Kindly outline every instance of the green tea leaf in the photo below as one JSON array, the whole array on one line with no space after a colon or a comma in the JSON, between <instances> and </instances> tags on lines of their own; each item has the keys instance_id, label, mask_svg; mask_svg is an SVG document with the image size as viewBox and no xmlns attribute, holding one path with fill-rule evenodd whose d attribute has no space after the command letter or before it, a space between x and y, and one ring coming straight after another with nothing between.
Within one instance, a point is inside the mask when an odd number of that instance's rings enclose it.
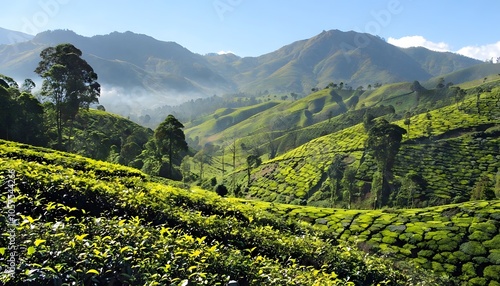
<instances>
[{"instance_id":1,"label":"green tea leaf","mask_svg":"<svg viewBox=\"0 0 500 286\"><path fill-rule=\"evenodd\" d=\"M37 246L38 246L42 243L46 242L46 240L41 239L37 239L36 241L35 239L34 245Z\"/></svg>"},{"instance_id":2,"label":"green tea leaf","mask_svg":"<svg viewBox=\"0 0 500 286\"><path fill-rule=\"evenodd\" d=\"M77 235L75 236L76 240L81 241L87 236L89 235L87 234L83 234L81 235Z\"/></svg>"},{"instance_id":3,"label":"green tea leaf","mask_svg":"<svg viewBox=\"0 0 500 286\"><path fill-rule=\"evenodd\" d=\"M94 269L91 269L87 271L86 274L94 274L99 275L99 271L98 271Z\"/></svg>"},{"instance_id":4,"label":"green tea leaf","mask_svg":"<svg viewBox=\"0 0 500 286\"><path fill-rule=\"evenodd\" d=\"M32 246L28 247L27 251L27 255L30 256L36 252L36 248Z\"/></svg>"}]
</instances>

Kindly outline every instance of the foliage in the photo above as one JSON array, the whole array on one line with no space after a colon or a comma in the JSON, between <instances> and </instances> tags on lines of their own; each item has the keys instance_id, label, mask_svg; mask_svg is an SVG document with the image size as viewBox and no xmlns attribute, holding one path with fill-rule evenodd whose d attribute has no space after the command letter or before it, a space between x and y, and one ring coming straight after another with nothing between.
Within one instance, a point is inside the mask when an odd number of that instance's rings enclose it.
<instances>
[{"instance_id":1,"label":"foliage","mask_svg":"<svg viewBox=\"0 0 500 286\"><path fill-rule=\"evenodd\" d=\"M368 138L366 142L366 149L369 150L377 163L378 170L381 174L381 178L382 180L380 184L381 188L377 199L379 207L387 205L389 194L386 192L390 189L389 182L392 178L392 168L394 164L395 158L399 150L403 136L407 131L397 125L391 124L382 118L371 124L368 131Z\"/></svg>"},{"instance_id":2,"label":"foliage","mask_svg":"<svg viewBox=\"0 0 500 286\"><path fill-rule=\"evenodd\" d=\"M47 137L44 133L45 127L43 115L44 111L40 102L33 96L28 88L24 89L19 89L16 82L10 78L0 74L0 78L5 84L0 86L0 138L36 145L42 145L46 143Z\"/></svg>"},{"instance_id":3,"label":"foliage","mask_svg":"<svg viewBox=\"0 0 500 286\"><path fill-rule=\"evenodd\" d=\"M222 285L230 279L238 280L241 285L354 285L369 285L383 283L390 285L404 285L430 282L441 278L399 270L390 261L366 255L359 251L330 239L328 235L304 223L280 218L269 212L232 200L224 199L210 192L199 190L188 191L154 182L147 176L134 169L92 160L74 155L4 141L0 141L0 171L3 177L14 176L16 216L21 224L15 229L15 241L26 248L17 255L17 275L3 274L0 278L4 285L24 285L28 283L77 283L160 285L178 284L185 280L198 285ZM9 240L7 217L2 213L0 218L1 245L7 245ZM9 250L2 246L0 250L0 266L6 269ZM9 184L2 184L2 197L6 199Z\"/></svg>"},{"instance_id":4,"label":"foliage","mask_svg":"<svg viewBox=\"0 0 500 286\"><path fill-rule=\"evenodd\" d=\"M168 167L169 171L166 175L167 178L174 178L173 168L174 164L174 156L178 157L181 151L186 151L188 148L185 138L184 132L181 129L185 127L172 115L168 115L166 119L157 127L154 134L155 144L157 148L159 162L160 161L161 163L163 155L168 155Z\"/></svg>"},{"instance_id":5,"label":"foliage","mask_svg":"<svg viewBox=\"0 0 500 286\"><path fill-rule=\"evenodd\" d=\"M394 159L393 176L401 178L412 172L418 175L418 185L421 191L417 193L413 203L415 207L463 202L469 200L473 188L478 178L487 175L492 180L495 176L499 167L499 134L497 130L499 114L498 101L500 89L495 88L480 95L481 114L477 114L475 106L475 93L457 106L453 104L428 112L432 120L427 119L426 113L414 114L410 117L411 123L411 131L402 141L399 151ZM373 207L365 201L368 196L373 175L377 167L375 159L363 148L368 136L361 123L312 140L269 161L264 160L261 166L252 172L252 185L247 196L273 202L298 203L304 199L310 204L325 206L326 189L322 187L326 181L329 164L337 154L348 154L347 159L356 170L356 185L359 189L359 200L353 201L354 207L368 208ZM395 200L401 186L396 180L392 180L394 190L389 197L389 205L400 206ZM246 179L243 175L245 170L237 170L235 184L243 184ZM430 139L425 133L425 127L430 124L434 132ZM401 127L405 126L403 117L391 123Z\"/></svg>"},{"instance_id":6,"label":"foliage","mask_svg":"<svg viewBox=\"0 0 500 286\"><path fill-rule=\"evenodd\" d=\"M218 185L215 187L215 191L219 196L224 197L228 194L228 190L226 186L222 185Z\"/></svg>"},{"instance_id":7,"label":"foliage","mask_svg":"<svg viewBox=\"0 0 500 286\"><path fill-rule=\"evenodd\" d=\"M49 47L43 50L40 54L41 60L34 71L44 79L42 87L42 95L48 97L54 105L54 110L56 126L58 137L58 148L62 148L62 135L64 123L68 120L73 120L81 107L88 109L90 104L98 102L98 98L100 94L100 86L97 80L97 75L89 64L85 60L81 58L82 52L71 44L60 44L55 47Z\"/></svg>"}]
</instances>

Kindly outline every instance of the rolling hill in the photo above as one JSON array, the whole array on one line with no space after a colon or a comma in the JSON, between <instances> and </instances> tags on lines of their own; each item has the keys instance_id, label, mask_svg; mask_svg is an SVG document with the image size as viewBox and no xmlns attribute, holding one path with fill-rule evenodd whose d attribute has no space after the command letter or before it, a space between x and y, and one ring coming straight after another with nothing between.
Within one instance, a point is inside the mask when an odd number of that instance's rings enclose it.
<instances>
[{"instance_id":1,"label":"rolling hill","mask_svg":"<svg viewBox=\"0 0 500 286\"><path fill-rule=\"evenodd\" d=\"M291 92L307 93L314 87L323 87L331 82L340 83L356 88L360 85L366 86L378 83L390 83L402 81L427 80L434 76L452 72L471 66L480 62L455 54L433 52L425 49L411 50L400 49L387 43L378 37L351 31L345 32L335 30L325 31L312 38L298 41L262 56L241 58L235 55L196 54L173 42L160 41L148 36L129 32L87 37L81 36L67 30L44 31L26 42L0 46L0 68L2 72L21 81L25 78L32 78L38 82L37 76L33 71L39 60L39 52L47 46L70 42L83 51L83 56L94 68L106 94L102 98L108 109L126 116L132 113L139 114L142 109L167 105L174 105L199 97L208 97L213 95L240 92L255 94L265 91L269 92L287 94Z\"/></svg>"},{"instance_id":2,"label":"rolling hill","mask_svg":"<svg viewBox=\"0 0 500 286\"><path fill-rule=\"evenodd\" d=\"M213 193L198 189L185 190L160 182L134 169L92 160L76 155L0 140L0 173L7 182L15 181L13 190L10 183L3 183L1 190L2 197L15 193L16 215L20 225L13 230L9 220L11 215L0 214L1 245L0 250L0 267L9 269L8 258L13 252L5 246L11 241L10 235L14 230L16 242L20 243L16 275L1 275L0 280L5 285L23 285L29 283L75 282L129 284L195 284L222 285L233 278L243 286L268 284L275 285L376 285L383 282L388 285L466 285L498 283L498 208L498 201L457 204L432 208L393 211L383 210L368 211L331 209L277 204L231 198L222 198Z\"/></svg>"},{"instance_id":3,"label":"rolling hill","mask_svg":"<svg viewBox=\"0 0 500 286\"><path fill-rule=\"evenodd\" d=\"M435 205L469 200L473 187L485 176L494 181L500 167L498 161L500 150L498 127L500 123L498 109L500 91L498 87L490 91L482 92L478 106L475 93L458 105L452 104L426 112L413 115L409 118L410 126L405 126L403 118L393 122L408 130L408 135L404 137L399 154L396 158L395 175L401 178L412 172L419 173L425 185L419 201L425 205ZM300 204L304 202L315 205L331 204L328 169L337 156L341 156L347 165L356 170L355 178L359 189L358 196L362 205L365 200L376 167L373 159L365 154L364 147L367 136L361 123L353 125L312 140L271 160L265 161L258 167L252 170L248 179L246 167L235 171L233 184L246 186L247 192L242 195L247 197L270 201Z\"/></svg>"}]
</instances>

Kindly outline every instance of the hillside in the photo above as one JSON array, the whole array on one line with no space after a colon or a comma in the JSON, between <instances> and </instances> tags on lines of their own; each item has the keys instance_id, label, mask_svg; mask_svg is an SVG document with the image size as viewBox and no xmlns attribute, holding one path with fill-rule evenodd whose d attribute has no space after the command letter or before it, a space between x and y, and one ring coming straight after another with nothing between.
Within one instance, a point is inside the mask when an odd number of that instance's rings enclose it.
<instances>
[{"instance_id":1,"label":"hillside","mask_svg":"<svg viewBox=\"0 0 500 286\"><path fill-rule=\"evenodd\" d=\"M212 55L208 58L216 67L224 67L225 77L231 77L238 85L240 90L252 92L267 90L273 92L282 93L291 91L304 93L315 87L324 87L333 81L337 83L342 82L356 88L361 85L365 86L369 84L419 80L426 80L433 76L459 70L481 62L452 53L441 53L433 52L423 48L417 53L412 50L401 49L391 45L379 38L368 34L357 33L352 31L344 32L337 30L329 30L321 33L314 37L292 43L273 52L254 58L241 58L225 55L216 56Z\"/></svg>"},{"instance_id":2,"label":"hillside","mask_svg":"<svg viewBox=\"0 0 500 286\"><path fill-rule=\"evenodd\" d=\"M16 31L5 29L0 27L0 45L8 45L31 40L33 37L32 35L28 35L28 34Z\"/></svg>"},{"instance_id":3,"label":"hillside","mask_svg":"<svg viewBox=\"0 0 500 286\"><path fill-rule=\"evenodd\" d=\"M138 155L145 149L145 145L149 139L153 136L153 131L143 127L121 116L104 111L91 109L87 111L81 109L75 121L73 140L70 145L72 150L76 153L94 159L119 163L125 165L130 164L140 168L141 167L137 161L133 162Z\"/></svg>"},{"instance_id":4,"label":"hillside","mask_svg":"<svg viewBox=\"0 0 500 286\"><path fill-rule=\"evenodd\" d=\"M450 73L442 74L427 81L425 85L430 87L434 87L437 85L441 78L444 79L445 83L452 83L458 85L472 81L476 81L475 85L479 85L499 78L500 70L500 64L486 63L481 63L483 64L476 65ZM462 88L469 88L474 86L467 85L463 86L462 84Z\"/></svg>"},{"instance_id":5,"label":"hillside","mask_svg":"<svg viewBox=\"0 0 500 286\"><path fill-rule=\"evenodd\" d=\"M0 267L9 270L8 259L14 258L16 262L15 276L5 272L0 277L3 285L47 284L57 280L61 283L136 284L167 284L224 285L230 279L238 280L241 285L288 285L297 283L301 285L374 285L383 282L389 285L426 285L430 283L451 283L441 269L435 269L441 273L422 272L408 264L395 264L390 260L364 254L341 241L336 241L333 234L308 224L313 215L313 209L281 205L274 206L284 210L291 208L307 212L311 218L302 217L303 222L284 216L279 216L267 210L274 205L250 206L245 201L221 198L213 193L197 189L186 190L156 182L150 177L134 169L93 160L71 154L0 140L0 172L2 176L2 197L11 205L15 204L15 213L0 213L1 244L0 253ZM476 278L488 281L499 281L492 273L497 267L482 261L483 272ZM477 211L489 211L494 205L476 205ZM12 244L13 237L18 248L15 254L6 246ZM492 244L486 241L483 246L493 250ZM18 220L19 225L13 229L12 219Z\"/></svg>"},{"instance_id":6,"label":"hillside","mask_svg":"<svg viewBox=\"0 0 500 286\"><path fill-rule=\"evenodd\" d=\"M416 197L418 202L432 205L466 201L470 196L473 187L485 176L494 181L498 169L499 139L498 127L499 123L498 100L500 91L498 87L489 92L484 92L481 96L478 107L476 96L471 96L458 105L452 104L428 112L415 115L409 118L409 134L403 138L401 149L396 158L395 175L401 178L412 172L417 173L422 179L423 193ZM310 141L269 161L264 161L262 165L252 170L248 186L247 170L240 170L235 173L236 182L232 184L239 184L248 188L244 196L271 201L301 204L304 200L311 204L320 204L331 203L328 176L328 169L337 155L342 157L346 165L356 170L355 180L358 191L357 197L361 204L368 202L370 184L376 168L372 159L364 153L364 146L367 136L362 124L358 124ZM393 122L405 128L404 119Z\"/></svg>"},{"instance_id":7,"label":"hillside","mask_svg":"<svg viewBox=\"0 0 500 286\"><path fill-rule=\"evenodd\" d=\"M442 73L449 73L481 62L458 55L421 50L417 53L409 52L391 45L377 37L352 31L346 32L335 30L325 31L312 38L298 41L261 56L241 58L235 55L198 55L174 42L160 41L146 35L129 32L86 37L67 30L44 31L26 42L0 46L0 70L20 81L30 77L38 83L39 79L33 72L39 60L39 52L50 45L68 42L82 50L83 56L96 71L105 94L101 101L109 110L125 116L140 115L142 110L168 105L172 106L200 97L206 98L216 94L229 94L241 92L254 95L266 92L282 94L296 93L305 94L315 87L321 88L332 82L343 83L352 87L417 80L427 80ZM359 39L363 39L363 45L359 46Z\"/></svg>"}]
</instances>

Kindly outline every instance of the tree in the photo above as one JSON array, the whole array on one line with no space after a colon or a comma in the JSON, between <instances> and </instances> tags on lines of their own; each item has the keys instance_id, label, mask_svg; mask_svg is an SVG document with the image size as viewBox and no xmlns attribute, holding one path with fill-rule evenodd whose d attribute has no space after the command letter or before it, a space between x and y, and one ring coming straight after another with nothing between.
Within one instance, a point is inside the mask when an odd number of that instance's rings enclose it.
<instances>
[{"instance_id":1,"label":"tree","mask_svg":"<svg viewBox=\"0 0 500 286\"><path fill-rule=\"evenodd\" d=\"M191 157L187 156L185 157L184 157L181 163L180 168L183 180L184 187L188 187L186 183L191 174L191 169L190 158Z\"/></svg>"},{"instance_id":2,"label":"tree","mask_svg":"<svg viewBox=\"0 0 500 286\"><path fill-rule=\"evenodd\" d=\"M276 142L276 139L282 135L282 134L292 130L294 125L291 125L289 121L285 118L281 116L278 116L270 120L269 124L265 127L266 131L264 135L269 148L269 159L274 159L277 154L279 146L279 142Z\"/></svg>"},{"instance_id":3,"label":"tree","mask_svg":"<svg viewBox=\"0 0 500 286\"><path fill-rule=\"evenodd\" d=\"M411 208L415 208L415 198L421 190L421 186L419 183L419 177L414 171L410 171L410 172L400 179L401 185L395 198L394 205L400 207Z\"/></svg>"},{"instance_id":4,"label":"tree","mask_svg":"<svg viewBox=\"0 0 500 286\"><path fill-rule=\"evenodd\" d=\"M228 190L226 186L221 184L220 184L215 187L215 191L219 196L224 197L228 194Z\"/></svg>"},{"instance_id":5,"label":"tree","mask_svg":"<svg viewBox=\"0 0 500 286\"><path fill-rule=\"evenodd\" d=\"M203 184L203 180L204 166L206 164L210 164L212 161L212 156L211 156L214 152L214 145L210 143L206 143L204 147L199 151L195 154L194 158L199 164L199 175L200 185Z\"/></svg>"},{"instance_id":6,"label":"tree","mask_svg":"<svg viewBox=\"0 0 500 286\"><path fill-rule=\"evenodd\" d=\"M173 177L173 173L174 157L179 155L181 151L187 151L188 146L185 140L185 135L182 129L184 127L174 116L170 114L157 128L154 133L154 138L156 142L157 149L160 156L167 155L169 164L169 177L172 178Z\"/></svg>"},{"instance_id":7,"label":"tree","mask_svg":"<svg viewBox=\"0 0 500 286\"><path fill-rule=\"evenodd\" d=\"M15 116L14 111L15 102L10 93L8 84L0 78L0 138L10 140L12 130L11 130L15 120Z\"/></svg>"},{"instance_id":8,"label":"tree","mask_svg":"<svg viewBox=\"0 0 500 286\"><path fill-rule=\"evenodd\" d=\"M409 138L410 132L411 117L411 113L410 112L406 112L405 117L404 123L407 127L407 138Z\"/></svg>"},{"instance_id":9,"label":"tree","mask_svg":"<svg viewBox=\"0 0 500 286\"><path fill-rule=\"evenodd\" d=\"M378 195L379 196L377 200L380 207L386 205L388 201L390 187L389 183L392 178L392 168L402 140L402 136L406 133L406 130L394 124L390 124L386 119L381 119L373 122L368 131L368 138L366 142L366 147L372 154L375 160L381 176L381 180L380 185L381 189Z\"/></svg>"},{"instance_id":10,"label":"tree","mask_svg":"<svg viewBox=\"0 0 500 286\"><path fill-rule=\"evenodd\" d=\"M25 79L21 87L21 91L24 92L31 93L32 89L36 87L36 84L30 79Z\"/></svg>"},{"instance_id":11,"label":"tree","mask_svg":"<svg viewBox=\"0 0 500 286\"><path fill-rule=\"evenodd\" d=\"M495 194L493 189L494 187L493 183L488 176L482 176L476 183L472 191L470 200L491 200L496 198Z\"/></svg>"},{"instance_id":12,"label":"tree","mask_svg":"<svg viewBox=\"0 0 500 286\"><path fill-rule=\"evenodd\" d=\"M14 140L25 143L42 146L46 144L45 135L43 131L44 129L44 122L43 118L44 112L42 105L30 92L22 92L16 99L18 110L16 113L15 134Z\"/></svg>"},{"instance_id":13,"label":"tree","mask_svg":"<svg viewBox=\"0 0 500 286\"><path fill-rule=\"evenodd\" d=\"M346 202L347 204L347 208L350 209L353 201L353 198L357 195L356 192L355 178L356 174L356 169L353 168L348 166L344 171L344 172L341 183L343 190L343 198Z\"/></svg>"},{"instance_id":14,"label":"tree","mask_svg":"<svg viewBox=\"0 0 500 286\"><path fill-rule=\"evenodd\" d=\"M57 136L57 147L62 149L62 139L64 123L68 120L73 120L78 112L79 108L88 108L90 104L98 102L98 98L100 94L100 86L97 80L97 75L89 64L85 60L81 58L82 52L71 44L61 44L54 47L49 47L43 50L40 54L41 60L34 71L44 79L42 87L42 96L49 98L54 105Z\"/></svg>"},{"instance_id":15,"label":"tree","mask_svg":"<svg viewBox=\"0 0 500 286\"><path fill-rule=\"evenodd\" d=\"M246 160L247 162L247 173L248 179L247 185L249 188L251 181L250 183L251 173L251 168L258 167L262 163L261 158L257 155L249 155Z\"/></svg>"},{"instance_id":16,"label":"tree","mask_svg":"<svg viewBox=\"0 0 500 286\"><path fill-rule=\"evenodd\" d=\"M330 180L331 197L330 199L333 207L337 201L337 200L341 199L340 188L341 190L341 180L343 176L345 165L343 161L344 157L340 154L336 154L333 159L332 163L328 170L328 176Z\"/></svg>"},{"instance_id":17,"label":"tree","mask_svg":"<svg viewBox=\"0 0 500 286\"><path fill-rule=\"evenodd\" d=\"M459 102L463 101L465 97L466 93L464 90L459 87L452 87L451 89L454 97L457 108L458 110L459 106Z\"/></svg>"}]
</instances>

